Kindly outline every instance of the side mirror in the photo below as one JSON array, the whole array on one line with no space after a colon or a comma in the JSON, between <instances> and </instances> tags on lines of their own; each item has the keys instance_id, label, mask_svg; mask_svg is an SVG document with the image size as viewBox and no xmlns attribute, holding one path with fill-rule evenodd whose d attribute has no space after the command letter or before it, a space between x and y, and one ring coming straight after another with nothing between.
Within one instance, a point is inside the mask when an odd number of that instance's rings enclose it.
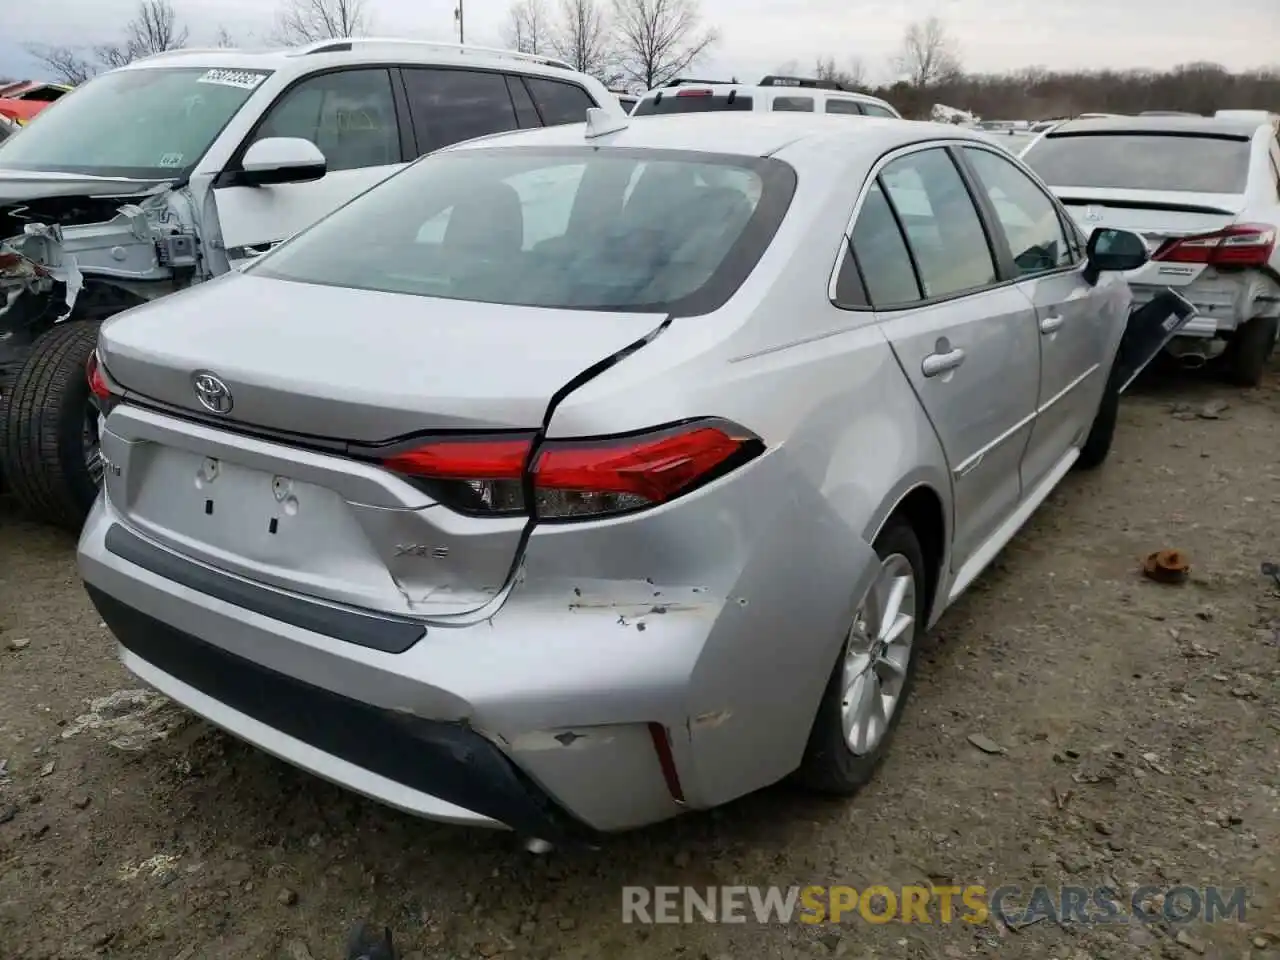
<instances>
[{"instance_id":1,"label":"side mirror","mask_svg":"<svg viewBox=\"0 0 1280 960\"><path fill-rule=\"evenodd\" d=\"M1102 272L1124 272L1137 269L1148 263L1149 255L1145 242L1137 234L1124 230L1109 228L1096 228L1089 238L1086 249L1085 279L1091 284L1096 283Z\"/></svg>"},{"instance_id":2,"label":"side mirror","mask_svg":"<svg viewBox=\"0 0 1280 960\"><path fill-rule=\"evenodd\" d=\"M308 140L301 138L281 138L260 139L249 147L243 158L240 171L236 173L235 180L238 185L257 186L314 181L323 178L327 171L327 160L317 146Z\"/></svg>"}]
</instances>

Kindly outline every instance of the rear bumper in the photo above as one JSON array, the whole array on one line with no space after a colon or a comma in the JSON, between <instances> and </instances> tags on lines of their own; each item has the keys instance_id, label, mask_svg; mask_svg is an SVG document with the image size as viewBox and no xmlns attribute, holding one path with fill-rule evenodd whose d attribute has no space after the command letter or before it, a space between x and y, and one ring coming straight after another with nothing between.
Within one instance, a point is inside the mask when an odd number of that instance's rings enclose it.
<instances>
[{"instance_id":1,"label":"rear bumper","mask_svg":"<svg viewBox=\"0 0 1280 960\"><path fill-rule=\"evenodd\" d=\"M262 667L163 623L88 585L91 600L120 643L123 663L144 681L224 729L295 765L406 811L435 820L476 826L509 827L525 835L561 842L589 838L592 832L562 811L488 740L461 724L425 720L380 710Z\"/></svg>"}]
</instances>

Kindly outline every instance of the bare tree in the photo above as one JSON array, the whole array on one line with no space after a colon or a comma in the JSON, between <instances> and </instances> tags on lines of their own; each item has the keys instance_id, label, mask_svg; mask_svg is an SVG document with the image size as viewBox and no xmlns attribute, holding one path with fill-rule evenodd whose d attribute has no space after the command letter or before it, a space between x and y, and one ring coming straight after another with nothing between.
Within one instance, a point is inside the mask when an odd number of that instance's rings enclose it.
<instances>
[{"instance_id":1,"label":"bare tree","mask_svg":"<svg viewBox=\"0 0 1280 960\"><path fill-rule=\"evenodd\" d=\"M233 48L237 46L236 41L225 25L220 25L215 35L213 43L215 47L222 48Z\"/></svg>"},{"instance_id":2,"label":"bare tree","mask_svg":"<svg viewBox=\"0 0 1280 960\"><path fill-rule=\"evenodd\" d=\"M912 87L919 89L937 85L960 74L961 65L958 53L944 23L936 16L909 25L905 33L900 51L894 61L894 65Z\"/></svg>"},{"instance_id":3,"label":"bare tree","mask_svg":"<svg viewBox=\"0 0 1280 960\"><path fill-rule=\"evenodd\" d=\"M703 29L699 0L613 0L615 41L618 47L618 63L621 74L629 80L651 90L677 77L708 52L719 37L714 29Z\"/></svg>"},{"instance_id":4,"label":"bare tree","mask_svg":"<svg viewBox=\"0 0 1280 960\"><path fill-rule=\"evenodd\" d=\"M136 16L126 24L124 39L116 43L101 44L95 47L95 56L102 65L111 68L119 67L147 56L183 47L189 38L189 30L184 26L180 27L171 0L141 0Z\"/></svg>"},{"instance_id":5,"label":"bare tree","mask_svg":"<svg viewBox=\"0 0 1280 960\"><path fill-rule=\"evenodd\" d=\"M844 67L838 66L834 57L818 58L815 67L815 74L818 79L836 82L846 89L857 90L866 88L866 76L867 72L865 63L859 57L853 57L849 59Z\"/></svg>"},{"instance_id":6,"label":"bare tree","mask_svg":"<svg viewBox=\"0 0 1280 960\"><path fill-rule=\"evenodd\" d=\"M25 47L27 52L53 74L56 79L71 85L81 84L96 74L98 68L96 64L70 47L54 47L32 44Z\"/></svg>"},{"instance_id":7,"label":"bare tree","mask_svg":"<svg viewBox=\"0 0 1280 960\"><path fill-rule=\"evenodd\" d=\"M365 0L284 0L284 5L278 14L274 40L287 45L299 45L327 39L340 39L366 35L370 26Z\"/></svg>"},{"instance_id":8,"label":"bare tree","mask_svg":"<svg viewBox=\"0 0 1280 960\"><path fill-rule=\"evenodd\" d=\"M508 19L503 29L503 41L509 48L531 54L546 53L551 46L552 23L544 0L515 0L508 9Z\"/></svg>"},{"instance_id":9,"label":"bare tree","mask_svg":"<svg viewBox=\"0 0 1280 960\"><path fill-rule=\"evenodd\" d=\"M551 35L551 47L556 56L568 62L578 71L605 78L611 71L612 52L607 19L597 0L560 0L559 16Z\"/></svg>"}]
</instances>

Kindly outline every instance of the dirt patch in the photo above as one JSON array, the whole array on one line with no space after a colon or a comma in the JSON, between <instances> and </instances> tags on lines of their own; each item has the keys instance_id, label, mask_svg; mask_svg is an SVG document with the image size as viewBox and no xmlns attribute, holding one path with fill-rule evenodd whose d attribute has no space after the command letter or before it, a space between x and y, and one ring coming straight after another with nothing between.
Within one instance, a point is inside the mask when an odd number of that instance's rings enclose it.
<instances>
[{"instance_id":1,"label":"dirt patch","mask_svg":"<svg viewBox=\"0 0 1280 960\"><path fill-rule=\"evenodd\" d=\"M440 958L511 955L523 958L950 957L1280 957L1280 867L1280 595L1258 568L1280 555L1280 378L1246 392L1183 376L1149 382L1123 404L1115 451L1101 472L1072 475L931 637L914 701L880 777L852 802L827 804L781 786L717 811L614 839L600 851L526 855L507 836L432 825L393 812L296 771L217 732L145 690L116 663L112 642L78 585L71 539L0 512L0 953L20 958L337 958L346 928L358 916L389 924L410 956ZM1192 885L1247 886L1247 920L1179 929L1166 924L1089 927L1045 921L1015 932L998 925L623 925L620 889L626 884L905 884L928 881L968 884ZM1193 565L1188 583L1169 587L1141 577L1141 558L1164 546L1185 550Z\"/></svg>"}]
</instances>

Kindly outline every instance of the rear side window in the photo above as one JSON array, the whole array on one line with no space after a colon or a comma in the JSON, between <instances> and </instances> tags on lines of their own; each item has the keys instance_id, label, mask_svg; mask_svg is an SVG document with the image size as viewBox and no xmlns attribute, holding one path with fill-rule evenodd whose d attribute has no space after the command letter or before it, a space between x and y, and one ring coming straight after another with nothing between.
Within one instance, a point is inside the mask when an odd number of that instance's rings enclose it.
<instances>
[{"instance_id":1,"label":"rear side window","mask_svg":"<svg viewBox=\"0 0 1280 960\"><path fill-rule=\"evenodd\" d=\"M1250 142L1243 138L1165 134L1118 133L1112 134L1046 134L1021 157L1049 186L1233 194L1245 192L1250 155Z\"/></svg>"},{"instance_id":2,"label":"rear side window","mask_svg":"<svg viewBox=\"0 0 1280 960\"><path fill-rule=\"evenodd\" d=\"M718 96L682 91L678 93L664 92L652 98L646 98L639 103L633 112L632 116L660 115L705 112L728 111L751 111L753 107L753 99L749 96Z\"/></svg>"},{"instance_id":3,"label":"rear side window","mask_svg":"<svg viewBox=\"0 0 1280 960\"><path fill-rule=\"evenodd\" d=\"M889 199L902 222L926 298L937 298L984 287L996 281L996 268L977 210L955 165L945 150L936 148L909 154L885 166L880 178Z\"/></svg>"},{"instance_id":4,"label":"rear side window","mask_svg":"<svg viewBox=\"0 0 1280 960\"><path fill-rule=\"evenodd\" d=\"M796 183L793 169L779 160L669 151L566 147L543 150L472 149L440 152L412 166L337 211L256 262L251 271L285 280L484 303L604 311L697 314L714 310L738 289L767 248L789 205Z\"/></svg>"},{"instance_id":5,"label":"rear side window","mask_svg":"<svg viewBox=\"0 0 1280 960\"><path fill-rule=\"evenodd\" d=\"M863 109L866 115L875 117L890 118L896 119L895 114L881 106L871 103L863 103Z\"/></svg>"},{"instance_id":6,"label":"rear side window","mask_svg":"<svg viewBox=\"0 0 1280 960\"><path fill-rule=\"evenodd\" d=\"M812 97L780 96L773 99L772 110L779 112L814 112L814 101Z\"/></svg>"},{"instance_id":7,"label":"rear side window","mask_svg":"<svg viewBox=\"0 0 1280 960\"><path fill-rule=\"evenodd\" d=\"M478 71L435 68L405 68L403 72L420 153L427 153L448 145L476 137L517 129L518 124L514 106L503 74Z\"/></svg>"},{"instance_id":8,"label":"rear side window","mask_svg":"<svg viewBox=\"0 0 1280 960\"><path fill-rule=\"evenodd\" d=\"M853 251L865 280L869 300L873 307L892 307L921 300L921 294L908 250L892 210L878 181L875 181L867 194L852 233Z\"/></svg>"},{"instance_id":9,"label":"rear side window","mask_svg":"<svg viewBox=\"0 0 1280 960\"><path fill-rule=\"evenodd\" d=\"M852 100L832 99L826 100L826 112L834 114L845 114L862 115L862 111L857 101Z\"/></svg>"},{"instance_id":10,"label":"rear side window","mask_svg":"<svg viewBox=\"0 0 1280 960\"><path fill-rule=\"evenodd\" d=\"M583 88L574 84L526 76L525 81L546 125L553 125L586 122L586 111L596 105Z\"/></svg>"}]
</instances>

